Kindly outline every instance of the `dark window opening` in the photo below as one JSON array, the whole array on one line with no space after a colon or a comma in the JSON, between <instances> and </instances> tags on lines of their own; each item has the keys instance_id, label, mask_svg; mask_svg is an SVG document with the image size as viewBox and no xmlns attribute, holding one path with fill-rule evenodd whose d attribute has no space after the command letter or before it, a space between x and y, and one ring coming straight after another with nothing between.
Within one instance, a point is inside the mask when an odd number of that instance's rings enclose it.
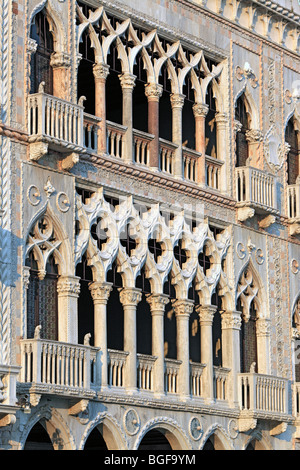
<instances>
[{"instance_id":1,"label":"dark window opening","mask_svg":"<svg viewBox=\"0 0 300 470\"><path fill-rule=\"evenodd\" d=\"M85 189L77 187L76 188L76 192L81 196L83 204L88 204L89 202L89 201L95 192L95 191Z\"/></svg>"},{"instance_id":2,"label":"dark window opening","mask_svg":"<svg viewBox=\"0 0 300 470\"><path fill-rule=\"evenodd\" d=\"M203 250L198 256L198 261L200 266L202 267L204 275L208 275L207 274L211 266L210 258L207 254L207 249L206 245L204 245Z\"/></svg>"},{"instance_id":3,"label":"dark window opening","mask_svg":"<svg viewBox=\"0 0 300 470\"><path fill-rule=\"evenodd\" d=\"M254 301L252 301L250 308L250 317L246 320L242 317L242 323L240 333L240 349L241 373L249 373L251 365L254 363L256 364L255 368L255 372L257 372L257 346L256 327L256 323L257 313L255 307ZM243 309L239 298L237 308L238 311L242 311Z\"/></svg>"},{"instance_id":4,"label":"dark window opening","mask_svg":"<svg viewBox=\"0 0 300 470\"><path fill-rule=\"evenodd\" d=\"M213 322L213 364L218 367L222 367L222 330L221 323L222 303L222 299L219 295L217 290L212 296L212 305L218 306L214 315Z\"/></svg>"},{"instance_id":5,"label":"dark window opening","mask_svg":"<svg viewBox=\"0 0 300 470\"><path fill-rule=\"evenodd\" d=\"M246 137L246 133L249 129L250 125L249 124L249 117L246 108L244 94L238 98L236 106L235 115L235 119L241 123L242 127L240 131L236 133L236 166L241 167L246 166L246 163L249 156L248 143Z\"/></svg>"},{"instance_id":6,"label":"dark window opening","mask_svg":"<svg viewBox=\"0 0 300 470\"><path fill-rule=\"evenodd\" d=\"M211 156L217 158L217 138L216 115L216 103L214 98L212 85L210 84L208 87L206 98L206 103L209 108L208 113L205 119L205 129L206 149L205 151L206 155Z\"/></svg>"},{"instance_id":7,"label":"dark window opening","mask_svg":"<svg viewBox=\"0 0 300 470\"><path fill-rule=\"evenodd\" d=\"M32 55L30 65L31 72L30 75L30 93L37 93L41 82L45 82L45 88L44 86L45 93L53 94L53 71L50 65L51 56L54 51L53 38L48 21L43 11L42 11L35 15L32 25L31 23L30 37L36 41L38 45L36 52Z\"/></svg>"},{"instance_id":8,"label":"dark window opening","mask_svg":"<svg viewBox=\"0 0 300 470\"><path fill-rule=\"evenodd\" d=\"M158 258L161 256L162 256L163 251L162 247L162 243L157 241L156 239L150 239L148 242L148 247L150 252L154 255L154 259L156 263L158 262Z\"/></svg>"},{"instance_id":9,"label":"dark window opening","mask_svg":"<svg viewBox=\"0 0 300 470\"><path fill-rule=\"evenodd\" d=\"M137 245L135 240L131 235L131 230L129 224L127 224L127 226L122 231L120 234L120 242L123 247L125 247L127 255L130 257L131 255L132 250L134 250L135 249Z\"/></svg>"},{"instance_id":10,"label":"dark window opening","mask_svg":"<svg viewBox=\"0 0 300 470\"><path fill-rule=\"evenodd\" d=\"M175 313L173 305L172 300L176 299L176 293L175 288L171 281L171 275L169 274L167 279L164 284L163 293L169 296L169 303L165 306L164 319L164 356L171 359L177 359L176 330L176 320Z\"/></svg>"},{"instance_id":11,"label":"dark window opening","mask_svg":"<svg viewBox=\"0 0 300 470\"><path fill-rule=\"evenodd\" d=\"M107 243L108 238L107 235L108 228L104 226L103 220L99 217L96 222L96 223L91 226L91 235L94 240L96 240L98 249L101 251L103 247L104 244Z\"/></svg>"},{"instance_id":12,"label":"dark window opening","mask_svg":"<svg viewBox=\"0 0 300 470\"><path fill-rule=\"evenodd\" d=\"M93 277L92 270L88 263L86 256L83 256L81 263L78 264L76 268L76 276L80 277L80 293L78 299L78 343L83 345L84 341L84 337L87 333L91 334L90 344L93 345L94 343L94 305L89 286L90 283L93 282Z\"/></svg>"},{"instance_id":13,"label":"dark window opening","mask_svg":"<svg viewBox=\"0 0 300 470\"><path fill-rule=\"evenodd\" d=\"M186 263L187 259L187 252L182 247L182 239L180 239L177 244L174 248L174 255L176 259L179 263L180 268L182 269L183 265Z\"/></svg>"},{"instance_id":14,"label":"dark window opening","mask_svg":"<svg viewBox=\"0 0 300 470\"><path fill-rule=\"evenodd\" d=\"M286 128L285 137L285 142L290 145L290 149L287 158L287 169L288 183L289 185L296 184L297 177L299 176L299 156L300 150L298 146L298 137L297 132L294 125L294 120L295 119L291 118L288 123Z\"/></svg>"},{"instance_id":15,"label":"dark window opening","mask_svg":"<svg viewBox=\"0 0 300 470\"><path fill-rule=\"evenodd\" d=\"M85 451L106 451L107 447L103 437L100 431L96 428L94 428L87 438L84 448Z\"/></svg>"},{"instance_id":16,"label":"dark window opening","mask_svg":"<svg viewBox=\"0 0 300 470\"><path fill-rule=\"evenodd\" d=\"M200 304L200 298L195 286L195 280L194 280L188 291L188 299L193 300L194 304L192 312L189 319L189 353L190 361L198 363L202 362L201 361L201 337L200 330L199 313L197 312L197 308Z\"/></svg>"},{"instance_id":17,"label":"dark window opening","mask_svg":"<svg viewBox=\"0 0 300 470\"><path fill-rule=\"evenodd\" d=\"M108 349L124 350L124 337L123 333L124 329L124 320L123 307L120 301L119 289L123 287L122 277L117 271L117 264L118 263L114 262L111 269L107 272L107 282L111 282L113 285L107 305L107 343Z\"/></svg>"},{"instance_id":18,"label":"dark window opening","mask_svg":"<svg viewBox=\"0 0 300 470\"><path fill-rule=\"evenodd\" d=\"M140 275L136 278L136 287L142 290L142 297L141 301L137 304L137 352L142 354L152 355L152 319L150 306L147 301L147 297L151 292L151 286L149 281L146 277L145 273L145 269L143 268Z\"/></svg>"},{"instance_id":19,"label":"dark window opening","mask_svg":"<svg viewBox=\"0 0 300 470\"><path fill-rule=\"evenodd\" d=\"M54 450L51 439L50 438L47 432L41 423L37 422L31 430L26 440L25 447L24 445L24 450L48 450L46 451Z\"/></svg>"}]
</instances>

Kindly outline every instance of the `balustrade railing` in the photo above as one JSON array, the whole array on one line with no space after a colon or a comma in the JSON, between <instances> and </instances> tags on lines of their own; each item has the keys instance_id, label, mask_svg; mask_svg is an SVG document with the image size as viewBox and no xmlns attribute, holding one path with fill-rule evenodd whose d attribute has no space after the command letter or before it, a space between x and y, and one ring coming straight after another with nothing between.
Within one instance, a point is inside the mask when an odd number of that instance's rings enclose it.
<instances>
[{"instance_id":1,"label":"balustrade railing","mask_svg":"<svg viewBox=\"0 0 300 470\"><path fill-rule=\"evenodd\" d=\"M174 160L174 156L177 145L174 144L161 138L159 139L160 147L160 167L161 171L171 174L173 174Z\"/></svg>"},{"instance_id":2,"label":"balustrade railing","mask_svg":"<svg viewBox=\"0 0 300 470\"><path fill-rule=\"evenodd\" d=\"M288 193L288 217L291 219L300 219L300 183L298 183L293 185L289 185L287 189Z\"/></svg>"},{"instance_id":3,"label":"balustrade railing","mask_svg":"<svg viewBox=\"0 0 300 470\"><path fill-rule=\"evenodd\" d=\"M95 363L95 352L91 356L91 346L77 345L40 339L21 340L22 362L21 382L32 382L38 384L47 384L89 389L91 384L91 376L95 377L94 369Z\"/></svg>"},{"instance_id":4,"label":"balustrade railing","mask_svg":"<svg viewBox=\"0 0 300 470\"><path fill-rule=\"evenodd\" d=\"M106 121L107 135L107 151L109 155L119 158L123 158L123 140L127 127L125 126L108 121Z\"/></svg>"},{"instance_id":5,"label":"balustrade railing","mask_svg":"<svg viewBox=\"0 0 300 470\"><path fill-rule=\"evenodd\" d=\"M238 202L250 204L262 207L268 209L276 209L276 179L273 175L261 170L250 167L238 167L236 170L236 193Z\"/></svg>"},{"instance_id":6,"label":"balustrade railing","mask_svg":"<svg viewBox=\"0 0 300 470\"><path fill-rule=\"evenodd\" d=\"M299 421L300 417L300 384L299 382L295 382L293 385L293 397L294 401L293 406L294 407L293 412L294 415Z\"/></svg>"},{"instance_id":7,"label":"balustrade railing","mask_svg":"<svg viewBox=\"0 0 300 470\"><path fill-rule=\"evenodd\" d=\"M170 393L178 393L178 377L181 361L166 358L165 361L165 392Z\"/></svg>"},{"instance_id":8,"label":"balustrade railing","mask_svg":"<svg viewBox=\"0 0 300 470\"><path fill-rule=\"evenodd\" d=\"M193 182L197 182L198 175L197 170L197 162L198 158L201 158L201 154L199 152L183 147L182 151L183 163L183 177L188 180Z\"/></svg>"},{"instance_id":9,"label":"balustrade railing","mask_svg":"<svg viewBox=\"0 0 300 470\"><path fill-rule=\"evenodd\" d=\"M205 156L205 161L206 181L206 185L211 188L218 190L220 189L221 175L221 168L224 162L221 161L213 157L207 156Z\"/></svg>"},{"instance_id":10,"label":"balustrade railing","mask_svg":"<svg viewBox=\"0 0 300 470\"><path fill-rule=\"evenodd\" d=\"M227 400L228 398L227 388L228 384L228 378L230 371L230 369L219 367L214 366L213 368L214 374L214 398L218 400Z\"/></svg>"},{"instance_id":11,"label":"balustrade railing","mask_svg":"<svg viewBox=\"0 0 300 470\"><path fill-rule=\"evenodd\" d=\"M134 152L134 159L136 163L148 166L150 165L150 143L154 138L154 136L150 134L137 130L133 130Z\"/></svg>"},{"instance_id":12,"label":"balustrade railing","mask_svg":"<svg viewBox=\"0 0 300 470\"><path fill-rule=\"evenodd\" d=\"M192 396L200 397L202 392L202 373L205 366L204 364L190 362L190 391Z\"/></svg>"},{"instance_id":13,"label":"balustrade railing","mask_svg":"<svg viewBox=\"0 0 300 470\"><path fill-rule=\"evenodd\" d=\"M100 127L100 123L101 119L89 114L85 113L84 112L83 129L83 144L88 150L93 152L97 152L98 146L98 131Z\"/></svg>"},{"instance_id":14,"label":"balustrade railing","mask_svg":"<svg viewBox=\"0 0 300 470\"><path fill-rule=\"evenodd\" d=\"M120 387L124 386L124 369L127 357L129 353L124 351L114 350L108 349L108 385L116 387Z\"/></svg>"},{"instance_id":15,"label":"balustrade railing","mask_svg":"<svg viewBox=\"0 0 300 470\"><path fill-rule=\"evenodd\" d=\"M250 373L248 374L238 374L239 399L240 409L245 410L257 411L259 412L284 414L288 413L288 381L287 379L261 374Z\"/></svg>"},{"instance_id":16,"label":"balustrade railing","mask_svg":"<svg viewBox=\"0 0 300 470\"><path fill-rule=\"evenodd\" d=\"M79 147L83 147L83 106L69 102L45 93L42 91L28 96L28 131L32 140L36 136L42 137L55 144L62 144L68 148Z\"/></svg>"},{"instance_id":17,"label":"balustrade railing","mask_svg":"<svg viewBox=\"0 0 300 470\"><path fill-rule=\"evenodd\" d=\"M137 380L138 384L137 385L139 389L148 390L150 391L153 390L153 372L154 364L157 358L155 356L151 356L142 354L137 354Z\"/></svg>"}]
</instances>

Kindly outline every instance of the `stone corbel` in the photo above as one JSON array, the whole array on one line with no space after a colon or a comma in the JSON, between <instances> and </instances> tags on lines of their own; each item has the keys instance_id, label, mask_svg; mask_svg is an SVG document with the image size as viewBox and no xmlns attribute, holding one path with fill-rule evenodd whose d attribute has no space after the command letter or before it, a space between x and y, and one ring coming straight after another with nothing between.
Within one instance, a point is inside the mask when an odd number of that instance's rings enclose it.
<instances>
[{"instance_id":1,"label":"stone corbel","mask_svg":"<svg viewBox=\"0 0 300 470\"><path fill-rule=\"evenodd\" d=\"M29 144L29 156L30 160L37 161L41 159L42 157L48 153L48 144L44 142L34 142Z\"/></svg>"},{"instance_id":2,"label":"stone corbel","mask_svg":"<svg viewBox=\"0 0 300 470\"><path fill-rule=\"evenodd\" d=\"M30 393L30 405L34 407L38 405L41 399L41 394L34 393Z\"/></svg>"},{"instance_id":3,"label":"stone corbel","mask_svg":"<svg viewBox=\"0 0 300 470\"><path fill-rule=\"evenodd\" d=\"M255 211L253 208L245 206L246 207L242 207L238 208L238 210L237 217L240 222L243 222L248 219L253 217L255 213Z\"/></svg>"},{"instance_id":4,"label":"stone corbel","mask_svg":"<svg viewBox=\"0 0 300 470\"><path fill-rule=\"evenodd\" d=\"M67 171L71 170L74 166L75 164L79 162L79 154L75 152L68 154L62 161L61 163L62 169Z\"/></svg>"},{"instance_id":5,"label":"stone corbel","mask_svg":"<svg viewBox=\"0 0 300 470\"><path fill-rule=\"evenodd\" d=\"M68 413L69 415L77 417L80 413L86 412L88 407L89 401L90 400L82 399L73 405L69 408Z\"/></svg>"},{"instance_id":6,"label":"stone corbel","mask_svg":"<svg viewBox=\"0 0 300 470\"><path fill-rule=\"evenodd\" d=\"M238 424L239 432L246 432L251 431L255 429L257 425L257 419L254 418L249 416L250 417L240 417L238 420Z\"/></svg>"},{"instance_id":7,"label":"stone corbel","mask_svg":"<svg viewBox=\"0 0 300 470\"><path fill-rule=\"evenodd\" d=\"M8 414L10 413L4 415L0 414L0 428L3 427L5 427L13 424L16 423L16 416L13 414Z\"/></svg>"},{"instance_id":8,"label":"stone corbel","mask_svg":"<svg viewBox=\"0 0 300 470\"><path fill-rule=\"evenodd\" d=\"M290 234L291 236L295 236L300 235L300 222L298 223L294 223L290 224Z\"/></svg>"},{"instance_id":9,"label":"stone corbel","mask_svg":"<svg viewBox=\"0 0 300 470\"><path fill-rule=\"evenodd\" d=\"M265 218L258 222L259 227L262 228L267 228L269 227L276 222L276 216L272 215L270 215L266 217Z\"/></svg>"},{"instance_id":10,"label":"stone corbel","mask_svg":"<svg viewBox=\"0 0 300 470\"><path fill-rule=\"evenodd\" d=\"M282 422L274 427L270 431L270 435L272 436L276 436L281 434L285 432L287 429L288 424L286 422Z\"/></svg>"}]
</instances>

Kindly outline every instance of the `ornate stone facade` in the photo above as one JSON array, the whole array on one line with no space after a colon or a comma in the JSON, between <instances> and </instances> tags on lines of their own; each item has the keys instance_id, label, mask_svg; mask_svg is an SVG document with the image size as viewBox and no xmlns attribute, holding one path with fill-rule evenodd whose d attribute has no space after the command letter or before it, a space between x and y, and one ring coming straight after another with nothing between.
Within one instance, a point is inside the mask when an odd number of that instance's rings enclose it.
<instances>
[{"instance_id":1,"label":"ornate stone facade","mask_svg":"<svg viewBox=\"0 0 300 470\"><path fill-rule=\"evenodd\" d=\"M132 450L150 448L157 439L162 449L184 450L225 449L285 450L298 448L300 437L300 370L298 362L300 278L300 149L299 2L225 0L182 0L138 2L118 1L0 0L0 249L0 449L20 450L32 448Z\"/></svg>"}]
</instances>

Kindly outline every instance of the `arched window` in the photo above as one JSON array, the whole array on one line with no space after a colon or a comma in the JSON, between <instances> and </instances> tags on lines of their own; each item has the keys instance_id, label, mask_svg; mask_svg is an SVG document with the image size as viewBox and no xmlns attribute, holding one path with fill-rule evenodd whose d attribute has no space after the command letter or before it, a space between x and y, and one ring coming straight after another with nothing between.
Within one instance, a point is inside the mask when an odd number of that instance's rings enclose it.
<instances>
[{"instance_id":1,"label":"arched window","mask_svg":"<svg viewBox=\"0 0 300 470\"><path fill-rule=\"evenodd\" d=\"M77 74L77 96L78 100L82 95L86 97L84 104L85 112L95 116L95 84L93 72L93 66L95 62L94 55L94 51L91 45L91 41L87 30L85 30L82 35L81 42L79 48L79 52L82 57L79 64Z\"/></svg>"},{"instance_id":2,"label":"arched window","mask_svg":"<svg viewBox=\"0 0 300 470\"><path fill-rule=\"evenodd\" d=\"M124 316L123 307L120 301L119 289L123 287L122 277L117 271L117 264L118 263L114 262L111 269L107 272L107 282L112 282L112 290L109 298L107 304L107 345L108 349L111 349L123 351L124 349Z\"/></svg>"},{"instance_id":3,"label":"arched window","mask_svg":"<svg viewBox=\"0 0 300 470\"><path fill-rule=\"evenodd\" d=\"M76 276L80 277L80 293L78 299L78 343L83 345L84 341L84 337L88 332L92 335L90 340L90 344L93 345L94 338L93 334L94 330L94 304L89 287L89 283L93 281L93 277L91 267L88 265L86 256L83 256L82 261L76 267Z\"/></svg>"},{"instance_id":4,"label":"arched window","mask_svg":"<svg viewBox=\"0 0 300 470\"><path fill-rule=\"evenodd\" d=\"M197 312L197 308L200 304L200 299L195 287L195 281L193 281L192 285L189 289L188 294L188 299L193 300L194 305L193 306L193 310L189 318L189 357L192 362L201 363L201 339L200 330L199 313Z\"/></svg>"},{"instance_id":5,"label":"arched window","mask_svg":"<svg viewBox=\"0 0 300 470\"><path fill-rule=\"evenodd\" d=\"M36 14L31 25L30 38L33 39L37 42L37 50L31 59L30 90L31 93L36 93L41 82L45 82L45 92L49 94L53 94L53 71L50 64L51 56L54 51L53 44L53 38L44 10Z\"/></svg>"},{"instance_id":6,"label":"arched window","mask_svg":"<svg viewBox=\"0 0 300 470\"><path fill-rule=\"evenodd\" d=\"M24 450L54 450L53 445L49 436L43 425L40 423L36 423L31 430L26 440L25 447L24 445Z\"/></svg>"},{"instance_id":7,"label":"arched window","mask_svg":"<svg viewBox=\"0 0 300 470\"><path fill-rule=\"evenodd\" d=\"M206 152L205 150L206 155L211 156L217 158L217 138L216 115L217 114L216 107L216 101L214 97L213 90L212 81L208 86L206 98L206 103L209 109L205 121L205 140Z\"/></svg>"},{"instance_id":8,"label":"arched window","mask_svg":"<svg viewBox=\"0 0 300 470\"><path fill-rule=\"evenodd\" d=\"M248 143L246 137L246 132L250 129L250 125L249 116L247 112L246 99L243 93L238 99L236 105L235 115L235 119L242 125L241 130L237 132L236 139L236 166L239 167L246 166L246 163L249 156L248 147Z\"/></svg>"},{"instance_id":9,"label":"arched window","mask_svg":"<svg viewBox=\"0 0 300 470\"><path fill-rule=\"evenodd\" d=\"M172 302L172 300L176 299L176 292L174 286L171 282L171 275L169 274L168 278L164 284L164 288L163 293L169 296L169 303L165 306L164 321L164 354L166 358L173 359L177 359L177 352L176 337L177 333L175 311Z\"/></svg>"},{"instance_id":10,"label":"arched window","mask_svg":"<svg viewBox=\"0 0 300 470\"><path fill-rule=\"evenodd\" d=\"M294 116L288 122L285 133L285 141L290 145L290 149L287 158L287 168L288 184L291 185L296 183L297 178L299 175L299 155L300 151L299 146L298 137L294 121Z\"/></svg>"},{"instance_id":11,"label":"arched window","mask_svg":"<svg viewBox=\"0 0 300 470\"><path fill-rule=\"evenodd\" d=\"M57 292L58 270L53 256L49 257L46 267L46 273L44 277L42 277L35 259L33 251L31 251L27 260L26 261L26 265L30 267L30 276L27 294L27 338L33 338L35 329L39 325L41 325L41 337L50 340L58 340L58 311Z\"/></svg>"},{"instance_id":12,"label":"arched window","mask_svg":"<svg viewBox=\"0 0 300 470\"><path fill-rule=\"evenodd\" d=\"M147 300L147 295L151 294L151 288L149 280L145 277L145 269L143 268L140 275L137 278L136 283L136 287L140 289L142 293L142 297L141 302L138 302L136 316L137 314L137 353L152 355L152 320L150 306Z\"/></svg>"},{"instance_id":13,"label":"arched window","mask_svg":"<svg viewBox=\"0 0 300 470\"><path fill-rule=\"evenodd\" d=\"M218 367L222 367L222 334L221 321L222 303L222 299L218 293L218 288L217 286L216 291L212 296L212 301L211 299L212 305L218 306L214 316L212 329L213 327L213 364Z\"/></svg>"}]
</instances>

